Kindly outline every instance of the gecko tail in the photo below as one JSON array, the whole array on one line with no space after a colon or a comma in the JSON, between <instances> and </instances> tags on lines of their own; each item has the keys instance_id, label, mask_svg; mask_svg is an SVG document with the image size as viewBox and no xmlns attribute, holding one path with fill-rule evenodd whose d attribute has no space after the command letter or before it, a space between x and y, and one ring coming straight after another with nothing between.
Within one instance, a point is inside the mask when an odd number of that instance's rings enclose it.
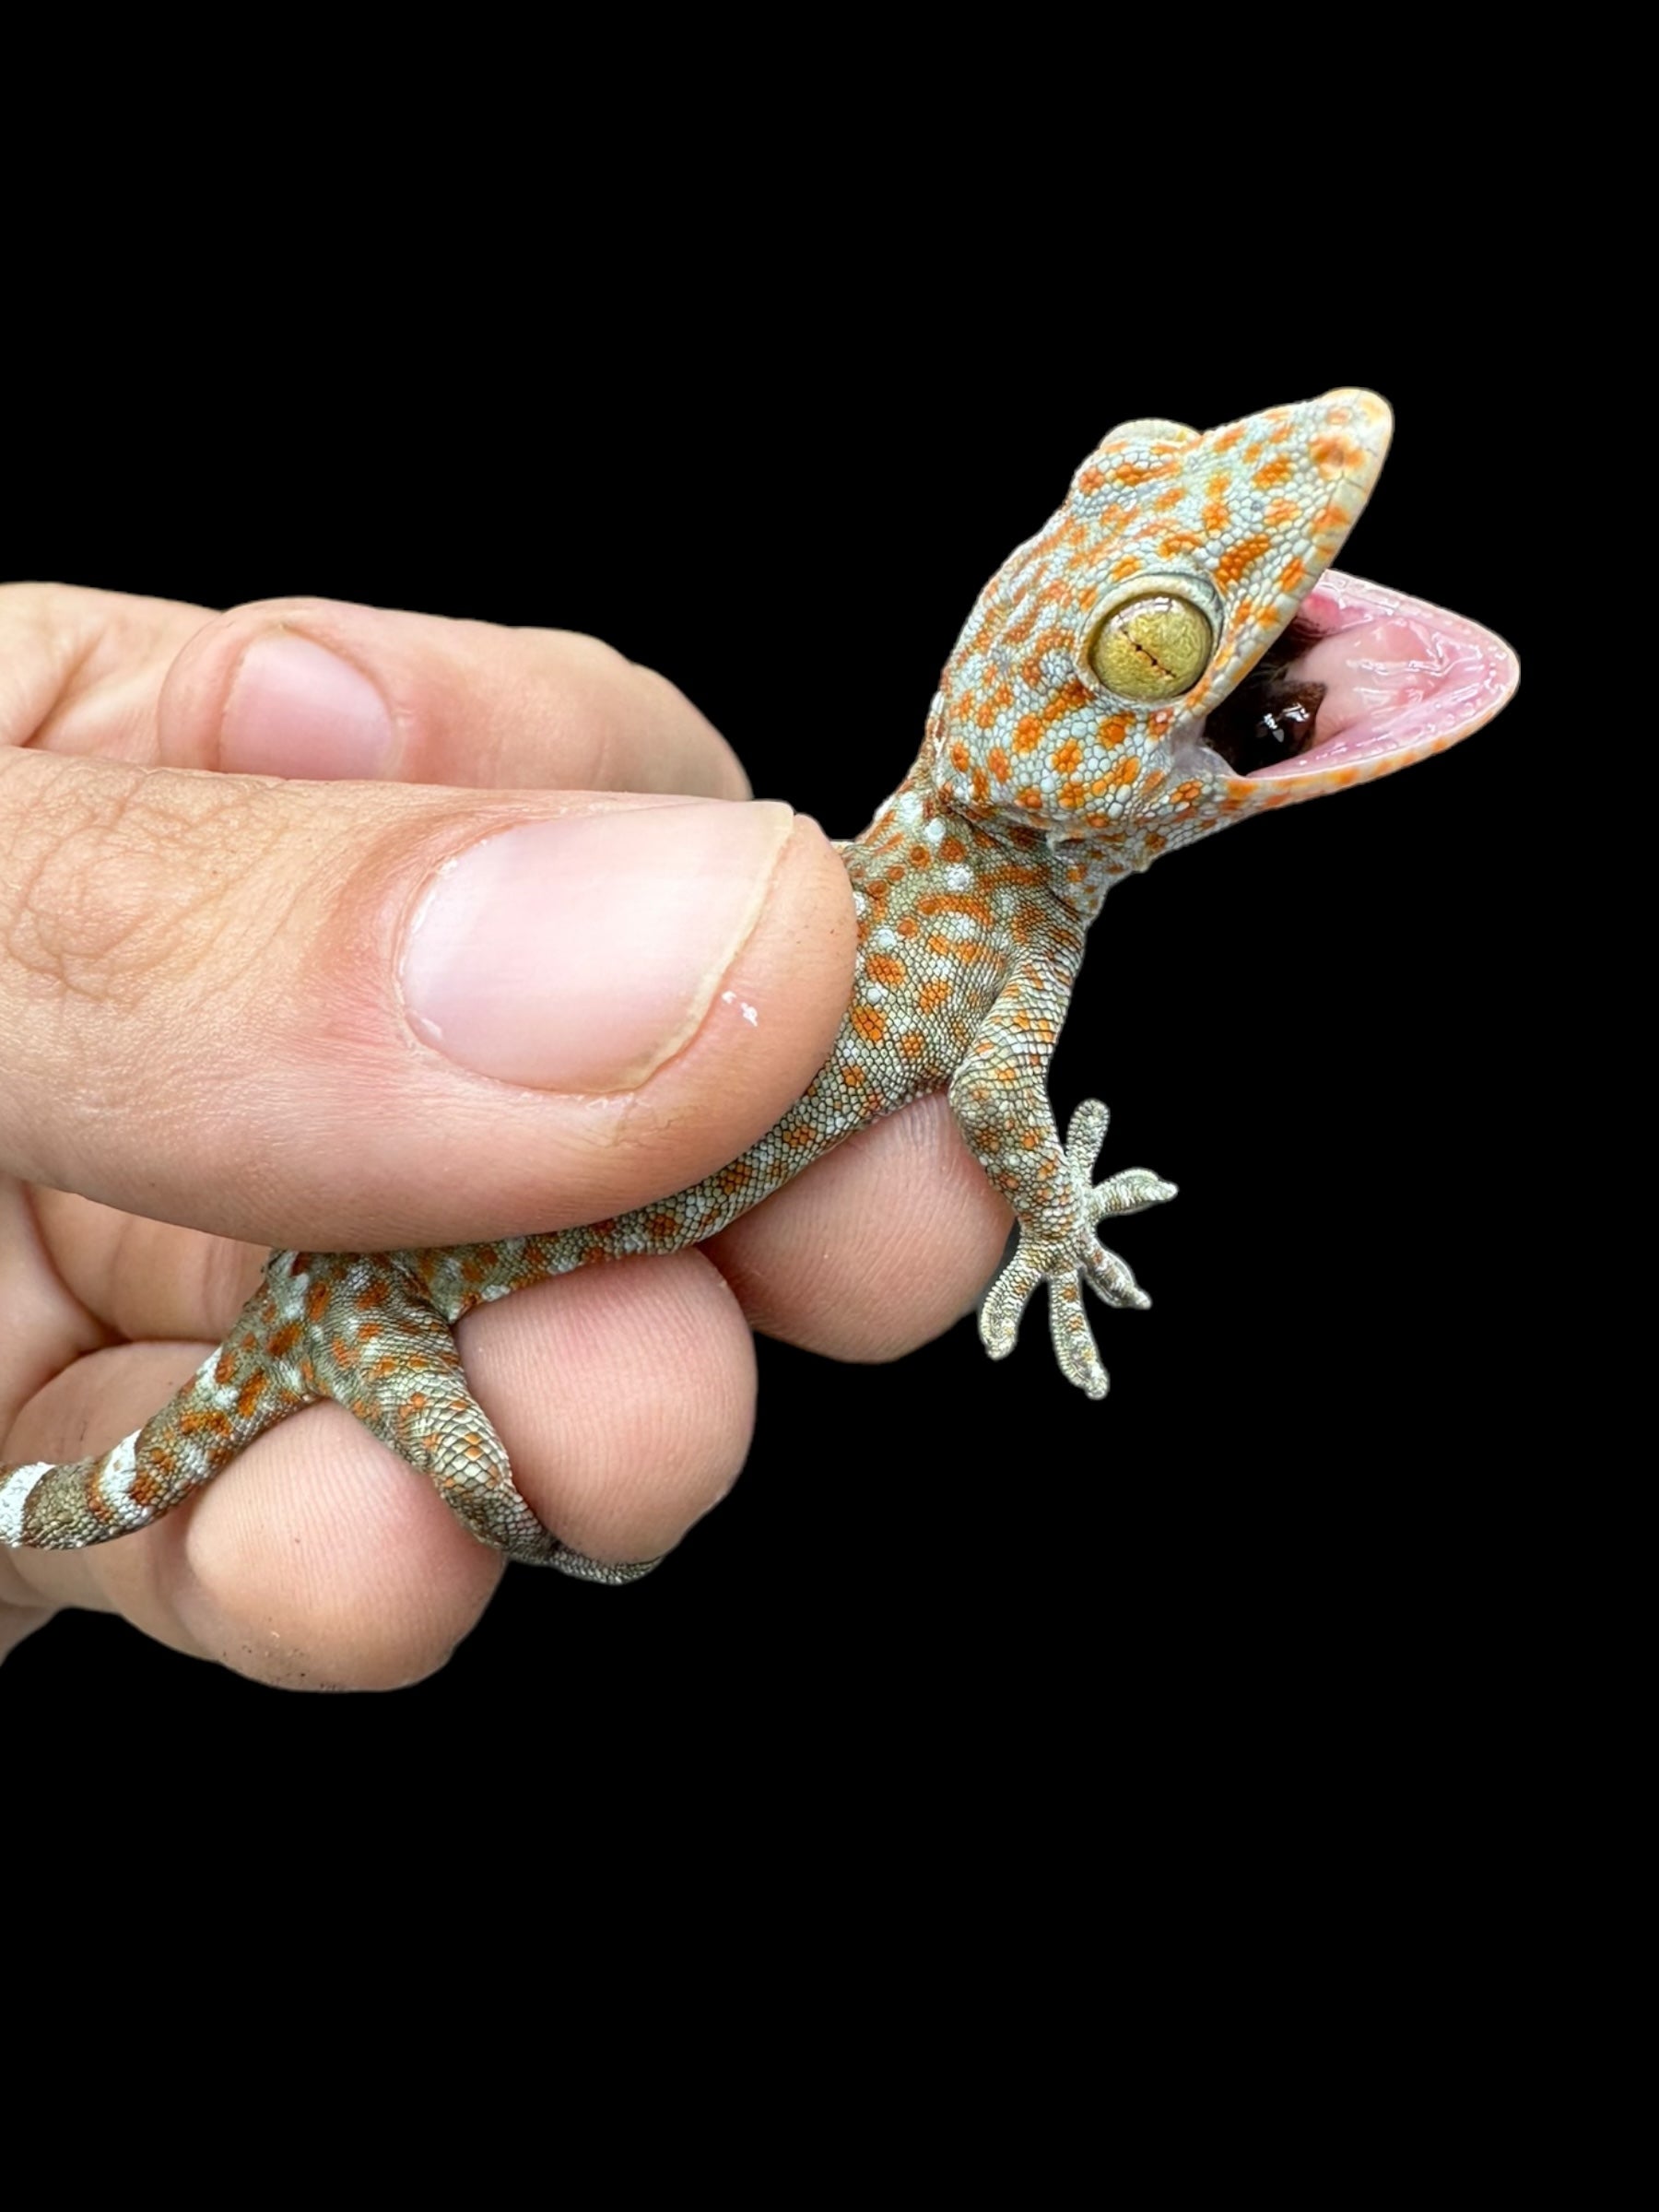
<instances>
[{"instance_id":1,"label":"gecko tail","mask_svg":"<svg viewBox=\"0 0 1659 2212\"><path fill-rule=\"evenodd\" d=\"M98 1456L56 1465L41 1462L0 1467L0 1547L62 1550L84 1548L141 1529L167 1514L214 1478L255 1438L318 1396L294 1368L269 1357L269 1292L262 1285L227 1339L162 1408L139 1429Z\"/></svg>"},{"instance_id":2,"label":"gecko tail","mask_svg":"<svg viewBox=\"0 0 1659 2212\"><path fill-rule=\"evenodd\" d=\"M267 1388L245 1414L214 1403L223 1393L211 1378L225 1354L215 1354L182 1390L145 1425L100 1455L65 1464L35 1463L0 1468L0 1547L75 1550L136 1531L163 1517L211 1480L257 1436L312 1399Z\"/></svg>"},{"instance_id":3,"label":"gecko tail","mask_svg":"<svg viewBox=\"0 0 1659 2212\"><path fill-rule=\"evenodd\" d=\"M605 1563L578 1553L544 1527L515 1486L503 1443L469 1391L453 1335L418 1276L393 1255L273 1253L262 1282L224 1342L166 1406L139 1430L97 1457L57 1465L43 1462L0 1467L0 1548L78 1549L142 1529L179 1506L219 1474L251 1441L288 1416L324 1398L338 1402L396 1455L430 1479L447 1506L476 1538L512 1558L553 1567L578 1579L608 1583L631 1583L657 1562Z\"/></svg>"}]
</instances>

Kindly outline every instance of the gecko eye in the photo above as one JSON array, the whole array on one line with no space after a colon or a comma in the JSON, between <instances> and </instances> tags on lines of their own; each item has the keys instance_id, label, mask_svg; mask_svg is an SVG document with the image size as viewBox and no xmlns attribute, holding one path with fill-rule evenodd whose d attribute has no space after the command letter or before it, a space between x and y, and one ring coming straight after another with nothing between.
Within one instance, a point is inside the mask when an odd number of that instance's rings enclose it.
<instances>
[{"instance_id":1,"label":"gecko eye","mask_svg":"<svg viewBox=\"0 0 1659 2212\"><path fill-rule=\"evenodd\" d=\"M1213 627L1204 612L1192 602L1168 593L1153 593L1124 601L1110 611L1088 642L1088 662L1100 681L1121 697L1152 701L1172 698L1190 690L1209 663L1214 644Z\"/></svg>"}]
</instances>

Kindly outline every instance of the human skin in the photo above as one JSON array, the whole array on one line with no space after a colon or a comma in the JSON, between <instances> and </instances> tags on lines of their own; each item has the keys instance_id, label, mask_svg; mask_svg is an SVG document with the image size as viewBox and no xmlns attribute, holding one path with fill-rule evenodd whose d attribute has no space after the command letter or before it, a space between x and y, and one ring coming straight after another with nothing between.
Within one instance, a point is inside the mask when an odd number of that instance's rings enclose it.
<instances>
[{"instance_id":1,"label":"human skin","mask_svg":"<svg viewBox=\"0 0 1659 2212\"><path fill-rule=\"evenodd\" d=\"M294 598L226 612L66 587L0 587L0 1463L80 1456L136 1428L218 1342L273 1246L370 1249L459 1241L605 1218L683 1186L740 1151L806 1087L843 1014L853 956L852 902L840 862L816 825L749 796L734 752L671 684L591 640ZM580 1552L620 1561L661 1554L730 1488L747 1451L756 1388L751 1326L838 1358L888 1359L932 1336L967 1309L996 1264L1009 1220L935 1096L864 1133L707 1246L542 1284L467 1316L458 1333L466 1371L538 1515ZM503 1566L338 1406L317 1405L272 1430L181 1512L115 1546L0 1557L0 1654L65 1605L114 1611L169 1645L274 1683L391 1688L439 1668L489 1601Z\"/></svg>"}]
</instances>

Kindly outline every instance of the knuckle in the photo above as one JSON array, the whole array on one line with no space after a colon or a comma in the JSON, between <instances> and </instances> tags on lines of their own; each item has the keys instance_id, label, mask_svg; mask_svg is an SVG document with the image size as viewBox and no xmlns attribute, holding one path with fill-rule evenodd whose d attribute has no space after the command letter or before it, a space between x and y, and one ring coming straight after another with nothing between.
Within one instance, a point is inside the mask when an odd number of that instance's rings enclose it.
<instances>
[{"instance_id":1,"label":"knuckle","mask_svg":"<svg viewBox=\"0 0 1659 2212\"><path fill-rule=\"evenodd\" d=\"M153 990L159 974L182 978L207 962L223 944L227 912L251 857L259 855L264 799L256 787L85 760L70 774L43 775L9 818L0 907L0 952L24 986L42 997L124 1008ZM234 868L217 856L235 853Z\"/></svg>"}]
</instances>

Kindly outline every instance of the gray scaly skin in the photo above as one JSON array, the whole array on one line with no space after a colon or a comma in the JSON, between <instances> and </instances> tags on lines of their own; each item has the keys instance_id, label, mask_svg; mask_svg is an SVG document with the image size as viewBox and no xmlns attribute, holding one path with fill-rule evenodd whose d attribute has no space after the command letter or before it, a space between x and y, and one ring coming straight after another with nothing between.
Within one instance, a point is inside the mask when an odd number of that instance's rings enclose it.
<instances>
[{"instance_id":1,"label":"gray scaly skin","mask_svg":"<svg viewBox=\"0 0 1659 2212\"><path fill-rule=\"evenodd\" d=\"M1085 462L1047 528L1012 554L981 595L943 675L916 764L863 835L841 848L854 890L860 945L852 1001L829 1058L800 1100L743 1155L692 1187L612 1221L485 1244L371 1254L276 1253L224 1344L145 1427L93 1460L0 1468L0 1545L73 1549L141 1528L185 1500L276 1420L332 1397L432 1482L465 1524L487 1545L592 1581L627 1583L653 1562L611 1567L573 1553L540 1524L515 1488L503 1447L467 1388L452 1327L477 1303L616 1255L678 1251L722 1230L860 1127L941 1088L984 1172L1018 1217L1018 1246L982 1301L980 1330L993 1359L1008 1353L1030 1296L1043 1283L1061 1371L1092 1398L1108 1388L1084 1306L1085 1282L1111 1307L1147 1305L1126 1265L1097 1240L1099 1222L1168 1200L1174 1186L1140 1168L1093 1180L1108 1110L1096 1100L1077 1108L1063 1145L1047 1101L1046 1073L1091 924L1115 879L1247 815L1368 780L1449 746L1496 712L1514 688L1515 661L1498 639L1456 618L1327 570L1373 487L1391 429L1387 406L1367 392L1339 391L1203 433L1159 419L1120 425Z\"/></svg>"}]
</instances>

